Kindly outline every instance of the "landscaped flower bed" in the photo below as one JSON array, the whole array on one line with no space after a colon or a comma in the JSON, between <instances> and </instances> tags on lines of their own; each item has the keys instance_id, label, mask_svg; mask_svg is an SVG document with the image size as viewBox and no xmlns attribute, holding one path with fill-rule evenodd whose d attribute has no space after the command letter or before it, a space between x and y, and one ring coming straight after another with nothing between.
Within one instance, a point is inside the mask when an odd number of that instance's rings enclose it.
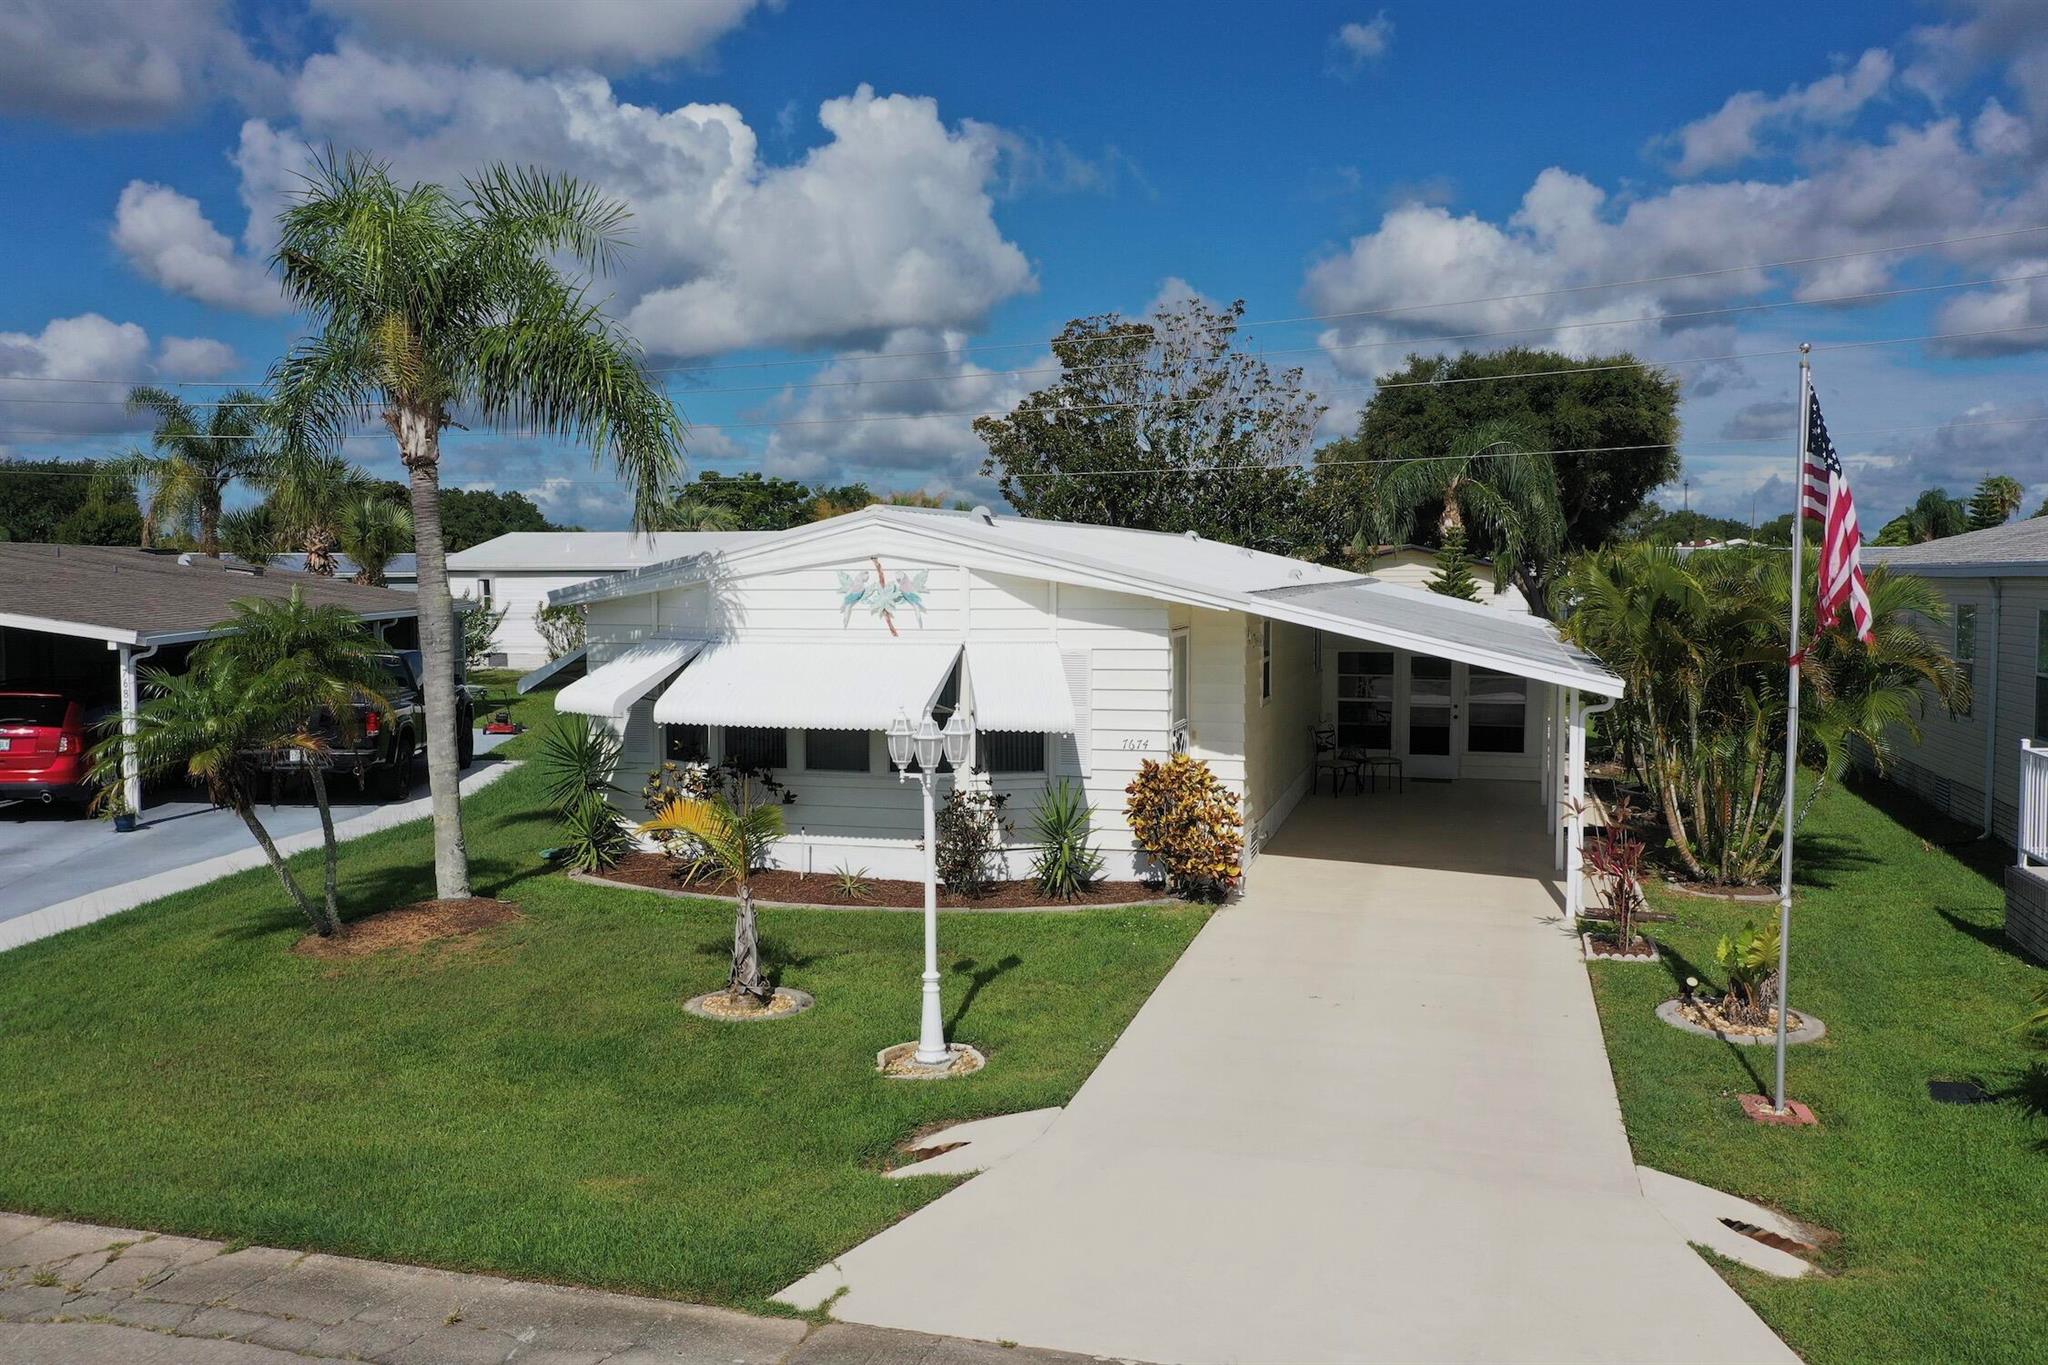
<instances>
[{"instance_id":1,"label":"landscaped flower bed","mask_svg":"<svg viewBox=\"0 0 2048 1365\"><path fill-rule=\"evenodd\" d=\"M750 877L756 901L856 908L922 908L924 886L920 881L858 878L849 880L830 873L802 874L788 870L768 869L755 872ZM997 882L987 896L965 897L940 886L939 905L945 908L970 909L1061 908L1159 902L1168 899L1162 887L1138 881L1097 881L1071 901L1049 900L1033 879ZM737 893L728 879L683 882L677 875L678 862L660 853L635 852L604 873L588 878L695 896L729 896Z\"/></svg>"}]
</instances>

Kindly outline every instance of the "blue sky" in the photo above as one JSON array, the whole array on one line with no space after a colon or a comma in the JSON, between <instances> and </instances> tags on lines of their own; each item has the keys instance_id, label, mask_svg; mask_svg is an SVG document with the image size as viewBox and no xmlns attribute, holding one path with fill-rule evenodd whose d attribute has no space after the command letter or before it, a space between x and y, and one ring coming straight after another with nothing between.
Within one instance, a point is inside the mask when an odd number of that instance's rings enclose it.
<instances>
[{"instance_id":1,"label":"blue sky","mask_svg":"<svg viewBox=\"0 0 2048 1365\"><path fill-rule=\"evenodd\" d=\"M273 6L217 0L0 0L0 172L14 188L0 241L0 456L103 453L135 439L115 381L183 382L201 402L224 381L259 377L295 327L262 268L279 192L314 144L365 148L412 177L446 179L498 156L578 173L630 201L636 213L632 263L605 286L692 420L694 465L985 496L970 414L1004 409L1044 381L1045 339L1074 315L1143 310L1174 292L1246 300L1251 320L1355 315L1250 327L1247 341L1304 368L1329 408L1326 435L1349 428L1376 372L1444 334L1665 359L1685 383L1684 450L1692 506L1744 516L1782 510L1794 363L1780 353L1810 338L1821 393L1873 525L1931 483L1962 492L1996 469L2048 498L2048 324L2047 243L2048 203L2048 7L2028 0L1834 6L1216 4L836 5L813 1L318 0ZM527 490L560 520L620 525L624 502L577 449L476 433L451 444L449 482ZM1821 256L1826 262L1594 290L1588 286ZM365 466L396 472L387 444L351 442ZM1907 253L1872 248L1975 238Z\"/></svg>"}]
</instances>

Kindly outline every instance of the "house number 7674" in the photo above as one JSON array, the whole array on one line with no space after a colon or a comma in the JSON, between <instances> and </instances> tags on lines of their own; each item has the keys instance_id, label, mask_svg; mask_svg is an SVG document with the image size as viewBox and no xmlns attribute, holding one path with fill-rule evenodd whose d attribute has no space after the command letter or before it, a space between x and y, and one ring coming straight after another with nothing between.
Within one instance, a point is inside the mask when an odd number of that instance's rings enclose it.
<instances>
[{"instance_id":1,"label":"house number 7674","mask_svg":"<svg viewBox=\"0 0 2048 1365\"><path fill-rule=\"evenodd\" d=\"M1151 740L1147 738L1125 738L1122 742L1122 748L1126 751L1142 751L1151 749Z\"/></svg>"}]
</instances>

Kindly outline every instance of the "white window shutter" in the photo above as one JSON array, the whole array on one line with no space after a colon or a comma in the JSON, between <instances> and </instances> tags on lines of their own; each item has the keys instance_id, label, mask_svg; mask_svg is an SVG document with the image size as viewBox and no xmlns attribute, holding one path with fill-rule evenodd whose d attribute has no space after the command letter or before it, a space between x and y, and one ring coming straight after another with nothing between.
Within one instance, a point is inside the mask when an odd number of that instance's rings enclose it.
<instances>
[{"instance_id":1,"label":"white window shutter","mask_svg":"<svg viewBox=\"0 0 2048 1365\"><path fill-rule=\"evenodd\" d=\"M1055 770L1058 775L1087 777L1092 771L1092 649L1061 650L1062 663L1076 720L1076 731L1073 735L1057 737Z\"/></svg>"}]
</instances>

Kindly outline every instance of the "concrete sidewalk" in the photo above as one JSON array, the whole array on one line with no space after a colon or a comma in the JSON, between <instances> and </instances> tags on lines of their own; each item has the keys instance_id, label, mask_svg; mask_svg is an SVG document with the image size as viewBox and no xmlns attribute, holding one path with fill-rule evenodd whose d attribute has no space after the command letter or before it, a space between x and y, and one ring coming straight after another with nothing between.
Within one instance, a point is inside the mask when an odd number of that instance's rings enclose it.
<instances>
[{"instance_id":1,"label":"concrete sidewalk","mask_svg":"<svg viewBox=\"0 0 2048 1365\"><path fill-rule=\"evenodd\" d=\"M784 1293L803 1306L846 1288L830 1311L846 1321L1170 1362L1531 1361L1792 1361L1794 1357L1643 1196L1625 1139L1588 984L1547 877L1548 840L1529 790L1412 784L1406 794L1307 801L1257 862L1246 899L1214 916L1063 1114L1036 1141Z\"/></svg>"},{"instance_id":2,"label":"concrete sidewalk","mask_svg":"<svg viewBox=\"0 0 2048 1365\"><path fill-rule=\"evenodd\" d=\"M1079 1365L1084 1358L839 1324L815 1328L804 1322L583 1289L263 1248L230 1250L222 1244L0 1213L0 1361L8 1365L300 1365L309 1360L373 1361L388 1365L659 1365L663 1362L729 1365Z\"/></svg>"}]
</instances>

